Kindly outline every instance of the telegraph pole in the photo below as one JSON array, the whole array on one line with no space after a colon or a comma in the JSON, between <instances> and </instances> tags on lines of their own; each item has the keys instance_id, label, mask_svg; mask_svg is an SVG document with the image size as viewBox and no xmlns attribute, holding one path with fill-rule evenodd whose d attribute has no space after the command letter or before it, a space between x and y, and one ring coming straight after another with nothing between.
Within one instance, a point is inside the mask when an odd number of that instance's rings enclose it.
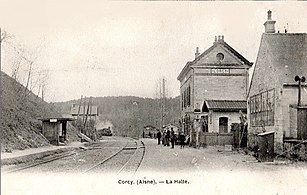
<instances>
[{"instance_id":1,"label":"telegraph pole","mask_svg":"<svg viewBox=\"0 0 307 195\"><path fill-rule=\"evenodd\" d=\"M165 110L165 79L163 76L162 81L162 110L161 108L162 112L162 117L161 122L162 128L160 129L163 129L164 124Z\"/></svg>"}]
</instances>

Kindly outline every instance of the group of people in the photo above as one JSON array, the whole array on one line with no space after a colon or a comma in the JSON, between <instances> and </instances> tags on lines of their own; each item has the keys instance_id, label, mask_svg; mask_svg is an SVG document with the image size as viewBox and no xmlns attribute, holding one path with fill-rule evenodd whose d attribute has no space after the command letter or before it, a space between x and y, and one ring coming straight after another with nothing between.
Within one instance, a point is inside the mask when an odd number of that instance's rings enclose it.
<instances>
[{"instance_id":1,"label":"group of people","mask_svg":"<svg viewBox=\"0 0 307 195\"><path fill-rule=\"evenodd\" d=\"M174 131L172 128L170 132L168 128L167 130L162 133L158 129L157 137L158 141L158 145L160 145L162 140L162 144L165 146L170 146L170 142L171 143L171 147L173 150L176 141L179 139L180 148L183 149L185 144L185 136L181 131L178 136L178 138Z\"/></svg>"}]
</instances>

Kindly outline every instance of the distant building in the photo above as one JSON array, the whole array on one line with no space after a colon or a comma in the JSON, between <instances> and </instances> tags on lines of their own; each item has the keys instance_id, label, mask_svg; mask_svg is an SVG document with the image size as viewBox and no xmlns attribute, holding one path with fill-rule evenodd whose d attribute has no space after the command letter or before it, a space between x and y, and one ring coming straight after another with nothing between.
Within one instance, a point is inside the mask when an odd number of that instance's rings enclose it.
<instances>
[{"instance_id":1,"label":"distant building","mask_svg":"<svg viewBox=\"0 0 307 195\"><path fill-rule=\"evenodd\" d=\"M274 149L276 153L282 153L285 141L293 139L307 139L307 84L302 82L301 95L301 105L298 105L298 82L295 81L295 76L303 77L307 77L307 37L306 33L287 33L287 30L283 33L275 33L275 21L272 20L271 11L268 11L268 18L264 25L265 31L262 36L254 71L252 76L250 88L248 96L248 118L249 130L248 143L251 148L257 146L257 135L264 132L274 132Z\"/></svg>"},{"instance_id":2,"label":"distant building","mask_svg":"<svg viewBox=\"0 0 307 195\"><path fill-rule=\"evenodd\" d=\"M148 126L145 126L143 131L144 135L144 137L150 138L154 138L156 135L157 131L156 127L155 127L151 125L146 125Z\"/></svg>"},{"instance_id":3,"label":"distant building","mask_svg":"<svg viewBox=\"0 0 307 195\"><path fill-rule=\"evenodd\" d=\"M215 37L214 44L200 55L199 50L200 49L196 48L195 59L187 63L177 78L180 82L181 102L181 119L185 135L190 134L192 143L200 139L198 139L200 131L207 132L230 132L231 123L240 123L240 116L239 111L246 112L246 102L248 89L249 73L249 68L253 65L245 58L224 41L224 36Z\"/></svg>"},{"instance_id":4,"label":"distant building","mask_svg":"<svg viewBox=\"0 0 307 195\"><path fill-rule=\"evenodd\" d=\"M74 119L81 118L85 117L87 114L88 120L90 119L97 120L98 116L99 116L98 107L96 106L87 106L86 104L85 108L83 105L79 106L78 104L72 104L71 111L71 115L72 115Z\"/></svg>"}]
</instances>

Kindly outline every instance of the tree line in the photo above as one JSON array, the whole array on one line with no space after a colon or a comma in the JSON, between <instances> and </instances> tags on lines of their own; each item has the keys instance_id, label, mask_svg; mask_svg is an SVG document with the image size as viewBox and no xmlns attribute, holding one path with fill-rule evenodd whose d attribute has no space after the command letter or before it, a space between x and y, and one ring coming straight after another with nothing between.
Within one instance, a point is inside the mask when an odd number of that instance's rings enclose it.
<instances>
[{"instance_id":1,"label":"tree line","mask_svg":"<svg viewBox=\"0 0 307 195\"><path fill-rule=\"evenodd\" d=\"M141 136L144 126L150 125L155 127L161 129L162 113L161 106L162 102L161 99L146 98L130 96L121 96L119 97L93 97L92 99L93 105L98 106L99 119L96 123L107 121L111 121L113 128L113 133L116 135L133 137L134 136ZM165 107L163 115L164 117L164 125L169 124L179 125L180 113L180 100L178 96L174 98L165 98L164 105ZM72 101L53 103L60 109L63 114L70 114L72 104L77 104L80 100L70 100Z\"/></svg>"}]
</instances>

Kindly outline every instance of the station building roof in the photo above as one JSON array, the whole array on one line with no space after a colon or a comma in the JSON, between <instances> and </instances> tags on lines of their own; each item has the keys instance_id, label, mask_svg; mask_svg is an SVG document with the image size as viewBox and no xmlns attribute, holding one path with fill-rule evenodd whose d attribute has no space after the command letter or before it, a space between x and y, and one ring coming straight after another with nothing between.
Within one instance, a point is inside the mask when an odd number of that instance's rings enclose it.
<instances>
[{"instance_id":1,"label":"station building roof","mask_svg":"<svg viewBox=\"0 0 307 195\"><path fill-rule=\"evenodd\" d=\"M207 112L210 110L215 111L219 111L221 112L226 111L224 112L239 111L246 112L247 110L247 102L242 100L205 100L203 106L202 110L203 112Z\"/></svg>"},{"instance_id":2,"label":"station building roof","mask_svg":"<svg viewBox=\"0 0 307 195\"><path fill-rule=\"evenodd\" d=\"M44 122L49 122L47 121L52 122L56 122L60 121L58 122L63 121L73 121L76 119L71 118L57 117L49 117L45 118L41 118L37 119L40 120Z\"/></svg>"},{"instance_id":3,"label":"station building roof","mask_svg":"<svg viewBox=\"0 0 307 195\"><path fill-rule=\"evenodd\" d=\"M71 109L71 114L74 115L78 115L78 112L80 116L81 114L81 116L86 114L91 115L98 115L98 107L96 106L85 106L85 107L81 105L79 110L79 105L73 104L72 108Z\"/></svg>"}]
</instances>

